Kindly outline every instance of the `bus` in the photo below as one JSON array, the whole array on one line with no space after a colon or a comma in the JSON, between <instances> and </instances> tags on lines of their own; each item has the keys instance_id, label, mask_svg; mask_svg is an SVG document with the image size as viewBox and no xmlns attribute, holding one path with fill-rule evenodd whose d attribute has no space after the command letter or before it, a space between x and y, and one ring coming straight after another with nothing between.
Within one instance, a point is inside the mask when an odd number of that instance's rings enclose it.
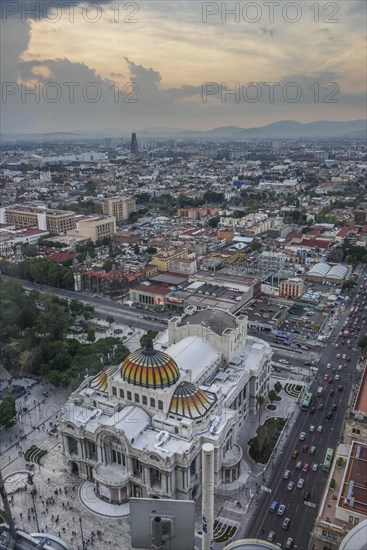
<instances>
[{"instance_id":1,"label":"bus","mask_svg":"<svg viewBox=\"0 0 367 550\"><path fill-rule=\"evenodd\" d=\"M328 448L326 452L325 458L322 466L322 470L325 472L329 472L332 463L334 452L334 451L332 448Z\"/></svg>"},{"instance_id":2,"label":"bus","mask_svg":"<svg viewBox=\"0 0 367 550\"><path fill-rule=\"evenodd\" d=\"M302 410L308 410L312 401L313 395L312 397L312 393L307 393L304 397L303 399L302 406L301 405Z\"/></svg>"},{"instance_id":3,"label":"bus","mask_svg":"<svg viewBox=\"0 0 367 550\"><path fill-rule=\"evenodd\" d=\"M319 387L318 387L316 395L318 397L322 396L323 391L323 387L321 386Z\"/></svg>"}]
</instances>

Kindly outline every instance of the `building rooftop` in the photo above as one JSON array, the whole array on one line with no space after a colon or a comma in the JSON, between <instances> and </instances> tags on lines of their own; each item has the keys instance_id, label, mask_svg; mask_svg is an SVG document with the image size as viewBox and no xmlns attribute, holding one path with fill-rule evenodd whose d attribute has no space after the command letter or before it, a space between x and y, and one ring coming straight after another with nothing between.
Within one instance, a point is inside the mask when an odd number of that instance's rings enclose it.
<instances>
[{"instance_id":1,"label":"building rooftop","mask_svg":"<svg viewBox=\"0 0 367 550\"><path fill-rule=\"evenodd\" d=\"M357 396L355 404L353 408L354 410L362 413L367 416L367 367L365 367L362 377Z\"/></svg>"},{"instance_id":2,"label":"building rooftop","mask_svg":"<svg viewBox=\"0 0 367 550\"><path fill-rule=\"evenodd\" d=\"M219 309L205 309L200 311L195 312L193 315L184 317L181 322L181 325L192 324L201 325L205 326L209 328L214 332L220 335L226 328L233 329L237 328L237 322L236 318L232 315Z\"/></svg>"}]
</instances>

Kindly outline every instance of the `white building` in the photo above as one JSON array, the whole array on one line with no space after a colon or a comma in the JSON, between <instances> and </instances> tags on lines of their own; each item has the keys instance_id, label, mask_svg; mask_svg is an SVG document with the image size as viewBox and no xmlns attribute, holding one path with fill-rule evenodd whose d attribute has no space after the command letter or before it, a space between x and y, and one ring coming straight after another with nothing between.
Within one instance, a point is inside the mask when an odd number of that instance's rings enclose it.
<instances>
[{"instance_id":1,"label":"white building","mask_svg":"<svg viewBox=\"0 0 367 550\"><path fill-rule=\"evenodd\" d=\"M131 496L185 499L194 499L201 494L201 448L204 443L213 443L215 450L215 489L238 479L241 472L242 449L237 443L238 431L248 415L256 413L256 396L268 394L272 350L268 343L254 337L247 336L247 320L245 316L238 317L218 309L195 311L193 307L191 315L170 319L168 330L158 339L155 350L151 341L147 339L146 347L129 355L121 365L114 366L86 380L72 395L62 410L60 429L64 456L69 470L80 477L94 481L96 496L115 503L127 501Z\"/></svg>"}]
</instances>

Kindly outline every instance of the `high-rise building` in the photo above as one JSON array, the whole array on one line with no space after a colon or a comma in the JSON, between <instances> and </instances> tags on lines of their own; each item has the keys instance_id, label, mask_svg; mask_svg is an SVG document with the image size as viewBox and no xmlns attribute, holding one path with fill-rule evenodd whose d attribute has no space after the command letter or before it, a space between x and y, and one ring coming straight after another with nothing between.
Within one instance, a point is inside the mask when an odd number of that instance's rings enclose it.
<instances>
[{"instance_id":1,"label":"high-rise building","mask_svg":"<svg viewBox=\"0 0 367 550\"><path fill-rule=\"evenodd\" d=\"M136 133L132 133L131 140L130 154L137 155L139 154L139 149L137 140Z\"/></svg>"},{"instance_id":2,"label":"high-rise building","mask_svg":"<svg viewBox=\"0 0 367 550\"><path fill-rule=\"evenodd\" d=\"M129 219L131 213L136 211L136 203L134 198L122 196L118 196L116 197L112 197L105 200L102 206L103 210L103 214L110 216L115 216L117 222L123 221Z\"/></svg>"},{"instance_id":3,"label":"high-rise building","mask_svg":"<svg viewBox=\"0 0 367 550\"><path fill-rule=\"evenodd\" d=\"M367 215L367 211L362 208L361 209L355 210L354 217L355 224L359 226L364 226L366 223Z\"/></svg>"}]
</instances>

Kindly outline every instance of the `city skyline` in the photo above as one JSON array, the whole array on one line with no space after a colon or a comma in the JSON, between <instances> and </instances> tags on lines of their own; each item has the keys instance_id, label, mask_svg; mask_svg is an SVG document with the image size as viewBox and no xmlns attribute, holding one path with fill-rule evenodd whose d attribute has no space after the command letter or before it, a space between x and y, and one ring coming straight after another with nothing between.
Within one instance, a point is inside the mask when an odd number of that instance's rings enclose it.
<instances>
[{"instance_id":1,"label":"city skyline","mask_svg":"<svg viewBox=\"0 0 367 550\"><path fill-rule=\"evenodd\" d=\"M305 123L317 120L353 120L366 118L365 28L366 16L365 2L357 0L348 2L266 2L227 2L227 11L218 2L101 2L91 5L74 1L69 3L23 2L11 7L9 2L2 5L1 61L2 77L2 113L1 132L6 133L35 133L61 131L89 131L108 128L130 132L157 126L187 130L209 130L216 127L234 125L247 128L290 119Z\"/></svg>"}]
</instances>

